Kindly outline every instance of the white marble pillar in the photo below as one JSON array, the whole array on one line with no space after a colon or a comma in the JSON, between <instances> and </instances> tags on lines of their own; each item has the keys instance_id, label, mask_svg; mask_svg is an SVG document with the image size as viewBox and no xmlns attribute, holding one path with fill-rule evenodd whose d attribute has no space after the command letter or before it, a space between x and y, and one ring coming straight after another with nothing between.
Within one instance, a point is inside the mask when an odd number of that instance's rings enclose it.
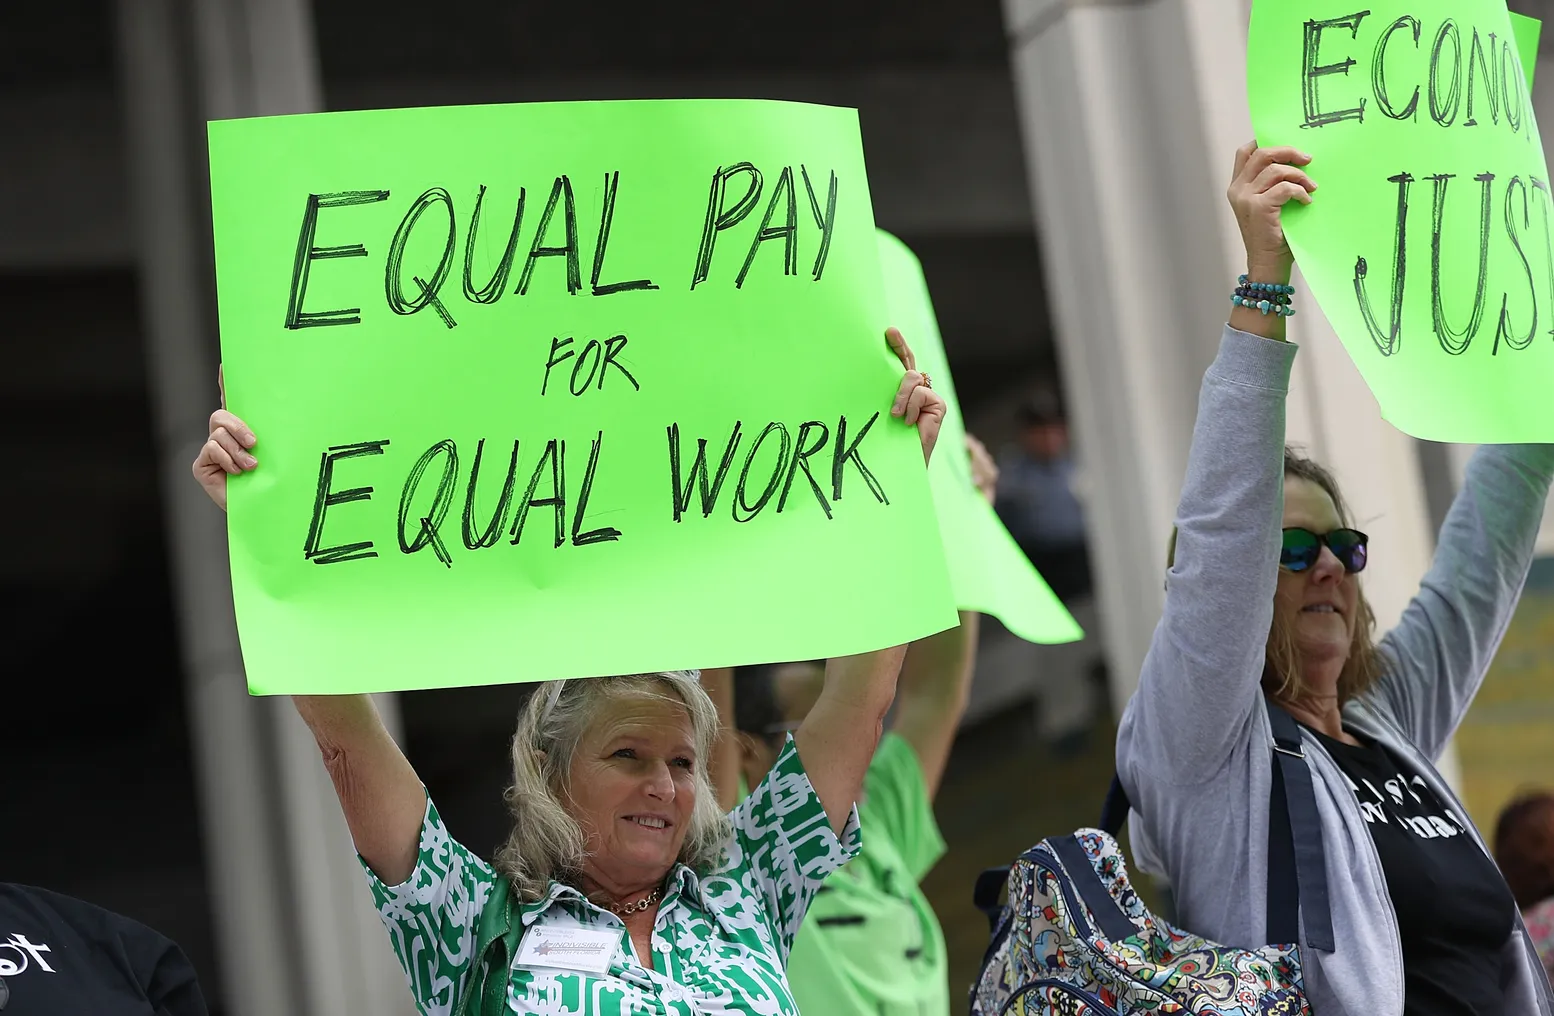
<instances>
[{"instance_id":1,"label":"white marble pillar","mask_svg":"<svg viewBox=\"0 0 1554 1016\"><path fill-rule=\"evenodd\" d=\"M1113 696L1119 707L1131 693L1162 606L1165 548L1184 470L1201 375L1213 355L1244 256L1224 195L1235 149L1251 137L1244 71L1246 8L1237 0L1155 0L1149 3L1006 0L1005 11L1032 193L1067 396L1091 485L1092 541ZM1335 470L1360 524L1374 539L1378 567L1366 575L1366 590L1384 627L1397 619L1424 572L1433 545L1415 443L1381 420L1376 405L1308 293L1302 292L1289 337L1301 345L1289 405L1289 438Z\"/></svg>"},{"instance_id":2,"label":"white marble pillar","mask_svg":"<svg viewBox=\"0 0 1554 1016\"><path fill-rule=\"evenodd\" d=\"M136 243L157 448L172 561L221 982L203 987L231 1016L318 1016L414 1013L414 1006L370 900L317 749L287 700L248 697L232 610L223 518L195 484L189 470L216 402L217 350L204 170L205 118L316 110L321 106L310 9L305 0L119 0L117 26ZM393 730L397 719L392 700L381 703Z\"/></svg>"}]
</instances>

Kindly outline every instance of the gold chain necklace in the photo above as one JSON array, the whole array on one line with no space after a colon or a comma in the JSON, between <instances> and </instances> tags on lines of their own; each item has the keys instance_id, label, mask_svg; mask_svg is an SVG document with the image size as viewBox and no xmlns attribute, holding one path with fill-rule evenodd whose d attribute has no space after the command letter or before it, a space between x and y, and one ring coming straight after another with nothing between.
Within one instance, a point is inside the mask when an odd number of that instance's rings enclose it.
<instances>
[{"instance_id":1,"label":"gold chain necklace","mask_svg":"<svg viewBox=\"0 0 1554 1016\"><path fill-rule=\"evenodd\" d=\"M609 909L618 915L625 916L646 910L658 901L661 895L661 889L655 889L645 897L633 903L624 905L616 904L610 905Z\"/></svg>"}]
</instances>

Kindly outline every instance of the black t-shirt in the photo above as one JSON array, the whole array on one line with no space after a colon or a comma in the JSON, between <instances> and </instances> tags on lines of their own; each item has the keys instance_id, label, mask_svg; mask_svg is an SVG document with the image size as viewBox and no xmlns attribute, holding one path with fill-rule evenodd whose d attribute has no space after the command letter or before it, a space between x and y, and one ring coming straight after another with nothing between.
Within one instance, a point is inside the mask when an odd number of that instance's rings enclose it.
<instances>
[{"instance_id":1,"label":"black t-shirt","mask_svg":"<svg viewBox=\"0 0 1554 1016\"><path fill-rule=\"evenodd\" d=\"M1502 950L1513 929L1515 902L1498 868L1468 833L1465 821L1437 798L1424 781L1379 744L1348 745L1314 731L1349 780L1376 845L1401 934L1405 980L1405 1016L1507 1016L1502 985Z\"/></svg>"},{"instance_id":2,"label":"black t-shirt","mask_svg":"<svg viewBox=\"0 0 1554 1016\"><path fill-rule=\"evenodd\" d=\"M206 1016L207 1010L191 964L176 943L140 923L76 899L28 886L0 882L0 1002L0 1016Z\"/></svg>"}]
</instances>

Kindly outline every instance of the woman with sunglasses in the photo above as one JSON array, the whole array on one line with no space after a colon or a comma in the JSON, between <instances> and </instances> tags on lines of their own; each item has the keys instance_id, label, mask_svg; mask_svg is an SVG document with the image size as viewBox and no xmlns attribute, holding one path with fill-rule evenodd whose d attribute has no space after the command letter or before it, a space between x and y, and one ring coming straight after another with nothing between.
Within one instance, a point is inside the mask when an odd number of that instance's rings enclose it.
<instances>
[{"instance_id":1,"label":"woman with sunglasses","mask_svg":"<svg viewBox=\"0 0 1554 1016\"><path fill-rule=\"evenodd\" d=\"M1229 195L1245 242L1248 270L1237 290L1217 358L1206 373L1173 540L1165 609L1118 734L1118 772L1134 806L1133 841L1140 866L1169 877L1181 926L1228 945L1253 949L1266 944L1270 852L1287 850L1291 840L1272 821L1275 776L1273 724L1279 709L1298 722L1299 744L1282 745L1310 776L1323 857L1296 856L1300 902L1300 976L1313 1013L1418 1016L1554 1014L1548 986L1505 882L1468 817L1434 765L1479 686L1521 593L1554 466L1554 446L1485 447L1475 455L1439 537L1434 563L1397 627L1378 642L1358 577L1367 564L1367 538L1353 527L1331 474L1285 449L1285 398L1296 347L1283 342L1293 259L1280 227L1281 206L1292 199L1309 204L1316 185L1303 169L1311 158L1291 148L1258 149L1254 144L1238 150ZM1307 875L1324 871L1331 933Z\"/></svg>"}]
</instances>

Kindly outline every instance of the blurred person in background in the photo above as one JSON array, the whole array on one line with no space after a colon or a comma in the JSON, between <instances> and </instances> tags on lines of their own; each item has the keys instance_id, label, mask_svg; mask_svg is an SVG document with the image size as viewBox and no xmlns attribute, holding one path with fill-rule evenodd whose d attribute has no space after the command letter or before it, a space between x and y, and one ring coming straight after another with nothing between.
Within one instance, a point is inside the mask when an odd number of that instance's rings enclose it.
<instances>
[{"instance_id":1,"label":"blurred person in background","mask_svg":"<svg viewBox=\"0 0 1554 1016\"><path fill-rule=\"evenodd\" d=\"M1012 650L1022 657L1036 704L1036 733L1060 761L1076 757L1088 748L1095 720L1106 698L1106 670L1097 633L1100 624L1093 605L1093 587L1079 468L1071 446L1068 424L1056 393L1043 389L1020 407L1018 440L1003 450L998 461L999 478L995 507L1001 521L1047 584L1086 630L1086 639L1073 646L1012 646L1004 640L1003 652L991 652L990 659L1001 659Z\"/></svg>"},{"instance_id":2,"label":"blurred person in background","mask_svg":"<svg viewBox=\"0 0 1554 1016\"><path fill-rule=\"evenodd\" d=\"M999 477L995 508L1004 525L1059 599L1066 603L1088 596L1092 588L1084 510L1076 489L1077 468L1072 453L1067 422L1055 393L1043 390L1021 407L1018 441L1003 451L998 461Z\"/></svg>"},{"instance_id":3,"label":"blurred person in background","mask_svg":"<svg viewBox=\"0 0 1554 1016\"><path fill-rule=\"evenodd\" d=\"M1542 791L1520 796L1503 809L1497 821L1495 840L1495 856L1510 888L1547 972L1554 983L1554 793Z\"/></svg>"},{"instance_id":4,"label":"blurred person in background","mask_svg":"<svg viewBox=\"0 0 1554 1016\"><path fill-rule=\"evenodd\" d=\"M979 614L962 611L959 626L911 644L902 670L890 728L880 741L865 776L858 814L866 830L860 854L824 882L795 940L787 973L794 997L803 1016L950 1016L948 961L944 930L919 884L947 849L932 808L966 703L975 663ZM818 700L824 683L820 663L792 663L705 671L711 694L720 707L723 734L714 780L722 806L730 808L767 776L789 732L799 727ZM997 481L998 469L979 441L967 435L973 479L991 502Z\"/></svg>"},{"instance_id":5,"label":"blurred person in background","mask_svg":"<svg viewBox=\"0 0 1554 1016\"><path fill-rule=\"evenodd\" d=\"M204 1016L208 1011L192 965L176 943L144 924L80 900L42 889L13 883L0 883L0 1013L8 1016Z\"/></svg>"}]
</instances>

